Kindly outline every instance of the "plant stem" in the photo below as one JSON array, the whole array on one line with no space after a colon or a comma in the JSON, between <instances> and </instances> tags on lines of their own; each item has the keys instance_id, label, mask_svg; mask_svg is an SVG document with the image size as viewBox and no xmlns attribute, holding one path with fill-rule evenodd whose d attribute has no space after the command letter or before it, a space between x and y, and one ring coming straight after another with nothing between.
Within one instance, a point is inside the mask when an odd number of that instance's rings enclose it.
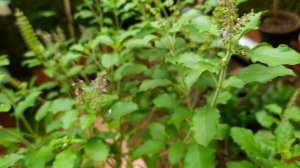
<instances>
[{"instance_id":1,"label":"plant stem","mask_svg":"<svg viewBox=\"0 0 300 168\"><path fill-rule=\"evenodd\" d=\"M227 67L229 63L231 56L231 46L230 41L227 49L227 52L223 63L221 64L223 64L221 68L218 82L217 87L212 100L210 106L211 107L215 107L217 103L220 93L221 92L223 83L227 73Z\"/></svg>"},{"instance_id":2,"label":"plant stem","mask_svg":"<svg viewBox=\"0 0 300 168\"><path fill-rule=\"evenodd\" d=\"M24 117L25 116L20 117L21 119L21 120L25 126L28 131L33 135L36 136L36 134L33 129L32 129L30 125Z\"/></svg>"},{"instance_id":3,"label":"plant stem","mask_svg":"<svg viewBox=\"0 0 300 168\"><path fill-rule=\"evenodd\" d=\"M64 0L64 6L66 17L67 17L68 27L69 32L72 39L75 39L75 31L73 26L73 22L71 9L70 0Z\"/></svg>"},{"instance_id":4,"label":"plant stem","mask_svg":"<svg viewBox=\"0 0 300 168\"><path fill-rule=\"evenodd\" d=\"M299 97L300 92L300 88L296 89L289 101L285 109L283 114L285 114L289 109L295 105L298 95Z\"/></svg>"}]
</instances>

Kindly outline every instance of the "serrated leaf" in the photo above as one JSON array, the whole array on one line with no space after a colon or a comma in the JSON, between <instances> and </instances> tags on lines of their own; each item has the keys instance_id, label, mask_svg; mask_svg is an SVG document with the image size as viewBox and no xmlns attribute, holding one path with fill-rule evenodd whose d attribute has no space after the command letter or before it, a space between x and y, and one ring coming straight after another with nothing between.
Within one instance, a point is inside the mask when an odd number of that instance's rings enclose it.
<instances>
[{"instance_id":1,"label":"serrated leaf","mask_svg":"<svg viewBox=\"0 0 300 168\"><path fill-rule=\"evenodd\" d=\"M40 107L35 115L35 120L38 121L39 121L45 117L49 111L49 108L51 104L48 100L47 102L46 102Z\"/></svg>"},{"instance_id":2,"label":"serrated leaf","mask_svg":"<svg viewBox=\"0 0 300 168\"><path fill-rule=\"evenodd\" d=\"M284 116L284 118L287 119L289 119L293 121L299 122L300 120L300 109L298 107L294 106L289 108L285 111Z\"/></svg>"},{"instance_id":3,"label":"serrated leaf","mask_svg":"<svg viewBox=\"0 0 300 168\"><path fill-rule=\"evenodd\" d=\"M248 54L253 62L260 62L266 64L270 66L285 65L295 65L300 63L300 54L296 51L292 49L287 46L282 44L280 45L276 48L274 48L270 45L266 43L261 43L263 44L258 45L248 52Z\"/></svg>"},{"instance_id":4,"label":"serrated leaf","mask_svg":"<svg viewBox=\"0 0 300 168\"><path fill-rule=\"evenodd\" d=\"M262 150L259 143L255 138L255 137L251 131L252 130L244 129L246 128L233 127L231 130L231 137L233 138L234 142L238 144L243 151L250 157L257 159L262 159L260 160L267 159L270 155L270 151L266 150Z\"/></svg>"},{"instance_id":5,"label":"serrated leaf","mask_svg":"<svg viewBox=\"0 0 300 168\"><path fill-rule=\"evenodd\" d=\"M207 32L214 35L218 35L219 33L217 26L212 22L212 18L208 16L199 16L195 19L192 19L192 23L199 32Z\"/></svg>"},{"instance_id":6,"label":"serrated leaf","mask_svg":"<svg viewBox=\"0 0 300 168\"><path fill-rule=\"evenodd\" d=\"M218 128L219 119L220 115L218 110L214 108L202 108L200 109L196 109L195 112L194 117L193 115L192 129L194 133L194 137L198 143L204 146L208 146L209 143L215 138L217 134Z\"/></svg>"},{"instance_id":7,"label":"serrated leaf","mask_svg":"<svg viewBox=\"0 0 300 168\"><path fill-rule=\"evenodd\" d=\"M2 103L0 103L0 113L4 112L8 112L11 108L12 107L8 104Z\"/></svg>"},{"instance_id":8,"label":"serrated leaf","mask_svg":"<svg viewBox=\"0 0 300 168\"><path fill-rule=\"evenodd\" d=\"M214 152L213 150L207 147L204 147L200 145L195 144L191 144L188 148L184 160L184 167L187 168L213 168L215 167L215 163Z\"/></svg>"},{"instance_id":9,"label":"serrated leaf","mask_svg":"<svg viewBox=\"0 0 300 168\"><path fill-rule=\"evenodd\" d=\"M80 117L80 125L81 129L85 130L86 129L92 126L95 121L96 121L96 116L94 115L86 114Z\"/></svg>"},{"instance_id":10,"label":"serrated leaf","mask_svg":"<svg viewBox=\"0 0 300 168\"><path fill-rule=\"evenodd\" d=\"M296 139L295 138L295 129L292 124L288 121L282 121L277 127L274 132L275 133L276 141L277 141L279 146L279 150L282 150L289 149L293 143L294 143Z\"/></svg>"},{"instance_id":11,"label":"serrated leaf","mask_svg":"<svg viewBox=\"0 0 300 168\"><path fill-rule=\"evenodd\" d=\"M283 66L269 67L259 64L253 64L249 66L241 70L241 71L238 76L241 79L246 83L253 82L259 82L264 83L269 81L277 77L282 76L295 75L293 71Z\"/></svg>"},{"instance_id":12,"label":"serrated leaf","mask_svg":"<svg viewBox=\"0 0 300 168\"><path fill-rule=\"evenodd\" d=\"M85 145L84 150L88 157L95 161L99 161L102 162L106 160L108 158L110 150L109 146L102 141L101 139L97 138L90 138Z\"/></svg>"},{"instance_id":13,"label":"serrated leaf","mask_svg":"<svg viewBox=\"0 0 300 168\"><path fill-rule=\"evenodd\" d=\"M184 78L184 81L186 86L188 90L192 87L199 78L204 71L205 71L207 70L201 67L200 69L200 67L197 69L188 70Z\"/></svg>"},{"instance_id":14,"label":"serrated leaf","mask_svg":"<svg viewBox=\"0 0 300 168\"><path fill-rule=\"evenodd\" d=\"M115 53L111 54L106 54L108 53L104 54L103 54L101 58L101 62L104 67L108 69L109 68L113 66L118 64L119 62L119 55Z\"/></svg>"},{"instance_id":15,"label":"serrated leaf","mask_svg":"<svg viewBox=\"0 0 300 168\"><path fill-rule=\"evenodd\" d=\"M172 145L168 151L168 158L171 164L174 165L180 162L180 160L184 157L185 151L185 147L183 143L182 142L178 142L178 143Z\"/></svg>"},{"instance_id":16,"label":"serrated leaf","mask_svg":"<svg viewBox=\"0 0 300 168\"><path fill-rule=\"evenodd\" d=\"M134 150L132 155L133 159L136 159L140 157L141 156L145 155L151 157L156 154L158 154L159 151L164 147L164 143L159 140L147 140L147 141L139 146L138 147L135 151Z\"/></svg>"},{"instance_id":17,"label":"serrated leaf","mask_svg":"<svg viewBox=\"0 0 300 168\"><path fill-rule=\"evenodd\" d=\"M57 155L53 164L53 168L73 168L75 163L76 155L73 151L69 150L67 150L62 152Z\"/></svg>"},{"instance_id":18,"label":"serrated leaf","mask_svg":"<svg viewBox=\"0 0 300 168\"><path fill-rule=\"evenodd\" d=\"M122 102L118 102L114 104L111 108L111 117L115 120L120 120L121 116L122 118L123 116L135 111L138 110L138 107L136 103L129 101L120 101Z\"/></svg>"},{"instance_id":19,"label":"serrated leaf","mask_svg":"<svg viewBox=\"0 0 300 168\"><path fill-rule=\"evenodd\" d=\"M5 155L5 156L0 158L0 167L3 168L9 168L14 166L15 164L15 163L24 158L24 156L19 154L7 154L9 155Z\"/></svg>"},{"instance_id":20,"label":"serrated leaf","mask_svg":"<svg viewBox=\"0 0 300 168\"><path fill-rule=\"evenodd\" d=\"M36 100L39 96L42 93L38 91L34 91L36 92L31 93L27 96L26 96L25 100L22 101L18 103L14 114L18 118L22 117L25 110L30 107L34 106Z\"/></svg>"},{"instance_id":21,"label":"serrated leaf","mask_svg":"<svg viewBox=\"0 0 300 168\"><path fill-rule=\"evenodd\" d=\"M153 89L158 87L170 85L172 83L167 79L161 78L163 79L156 79L144 80L140 86L139 89L139 91L146 91L150 89Z\"/></svg>"}]
</instances>

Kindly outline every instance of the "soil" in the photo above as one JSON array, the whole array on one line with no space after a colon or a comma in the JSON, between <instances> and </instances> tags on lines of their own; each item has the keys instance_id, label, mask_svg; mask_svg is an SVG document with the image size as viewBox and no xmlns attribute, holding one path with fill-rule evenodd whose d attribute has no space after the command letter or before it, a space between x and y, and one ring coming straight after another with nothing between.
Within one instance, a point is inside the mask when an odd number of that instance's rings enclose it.
<instances>
[{"instance_id":1,"label":"soil","mask_svg":"<svg viewBox=\"0 0 300 168\"><path fill-rule=\"evenodd\" d=\"M283 12L279 12L275 14L271 14L267 15L265 18L264 17L260 28L263 32L270 33L279 34L290 33L298 29L300 25L300 21L297 15L291 14L293 13Z\"/></svg>"}]
</instances>

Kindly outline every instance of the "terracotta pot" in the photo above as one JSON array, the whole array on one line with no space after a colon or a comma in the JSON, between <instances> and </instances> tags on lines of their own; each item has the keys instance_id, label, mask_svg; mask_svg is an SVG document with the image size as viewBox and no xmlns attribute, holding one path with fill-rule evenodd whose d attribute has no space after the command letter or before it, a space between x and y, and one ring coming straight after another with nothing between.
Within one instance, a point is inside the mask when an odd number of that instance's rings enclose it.
<instances>
[{"instance_id":1,"label":"terracotta pot","mask_svg":"<svg viewBox=\"0 0 300 168\"><path fill-rule=\"evenodd\" d=\"M300 20L298 15L290 12L284 11L278 11L275 16L275 14L274 13L270 13L264 16L261 23L260 30L262 37L262 41L267 42L276 47L280 44L286 44L288 45L292 39L292 37L296 37L299 32L300 24Z\"/></svg>"}]
</instances>

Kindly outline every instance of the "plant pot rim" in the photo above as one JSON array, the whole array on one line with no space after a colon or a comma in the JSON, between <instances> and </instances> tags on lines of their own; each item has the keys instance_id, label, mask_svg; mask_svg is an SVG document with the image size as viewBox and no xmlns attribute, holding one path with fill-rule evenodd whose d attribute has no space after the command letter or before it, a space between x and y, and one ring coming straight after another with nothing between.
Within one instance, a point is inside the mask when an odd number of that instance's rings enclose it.
<instances>
[{"instance_id":1,"label":"plant pot rim","mask_svg":"<svg viewBox=\"0 0 300 168\"><path fill-rule=\"evenodd\" d=\"M298 15L294 13L287 11L279 11L278 10L277 15L282 15L286 16L290 18L295 22L294 26L289 28L290 29L283 30L277 31L279 30L272 30L265 28L261 26L260 26L259 30L265 33L274 34L286 34L291 33L299 29L300 27L300 19ZM261 22L262 24L263 22L263 20L268 17L273 15L275 13L270 13L266 14L266 15L262 17Z\"/></svg>"}]
</instances>

